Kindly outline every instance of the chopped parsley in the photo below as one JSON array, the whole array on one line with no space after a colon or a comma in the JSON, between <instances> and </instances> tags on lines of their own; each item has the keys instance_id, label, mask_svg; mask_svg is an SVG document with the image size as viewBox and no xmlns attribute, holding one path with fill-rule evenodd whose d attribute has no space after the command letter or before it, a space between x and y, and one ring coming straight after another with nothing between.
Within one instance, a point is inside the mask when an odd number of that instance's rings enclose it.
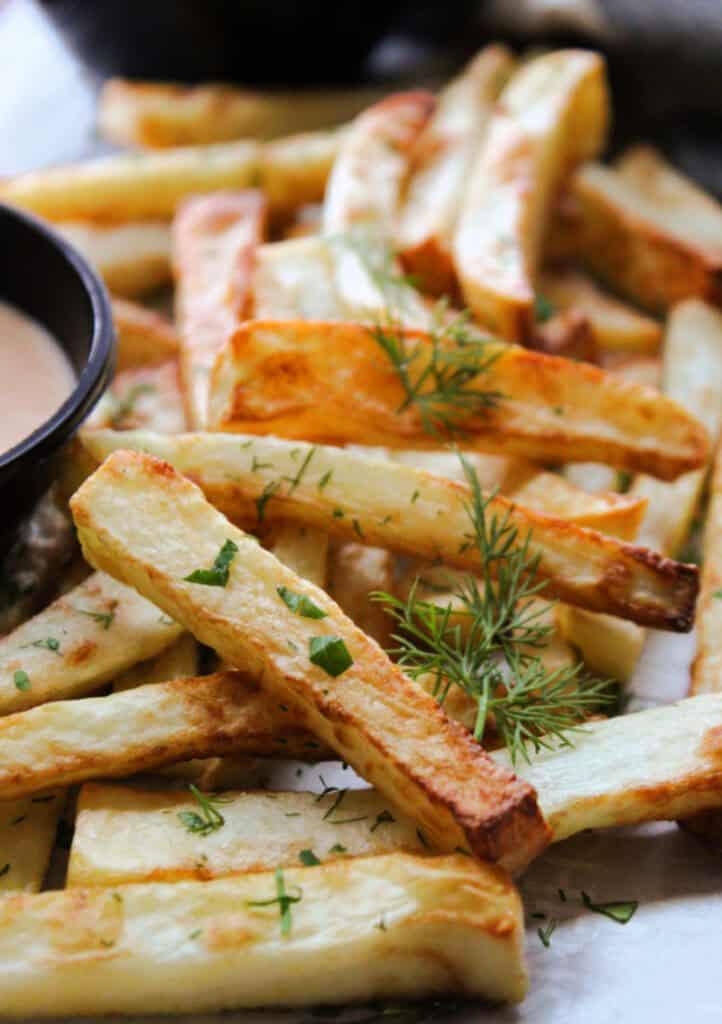
<instances>
[{"instance_id":1,"label":"chopped parsley","mask_svg":"<svg viewBox=\"0 0 722 1024\"><path fill-rule=\"evenodd\" d=\"M305 595L297 593L282 585L276 588L278 594L281 599L292 612L302 617L313 619L321 619L326 617L328 614Z\"/></svg>"},{"instance_id":2,"label":"chopped parsley","mask_svg":"<svg viewBox=\"0 0 722 1024\"><path fill-rule=\"evenodd\" d=\"M229 568L238 551L237 545L231 540L227 539L222 546L210 569L199 569L184 577L185 581L202 585L223 587L227 585L229 577Z\"/></svg>"},{"instance_id":3,"label":"chopped parsley","mask_svg":"<svg viewBox=\"0 0 722 1024\"><path fill-rule=\"evenodd\" d=\"M329 853L334 854L343 855L348 852L346 847L339 843L336 843L330 848Z\"/></svg>"},{"instance_id":4,"label":"chopped parsley","mask_svg":"<svg viewBox=\"0 0 722 1024\"><path fill-rule=\"evenodd\" d=\"M545 927L539 927L537 930L537 935L545 948L549 948L551 943L551 937L556 928L558 923L556 919L551 919Z\"/></svg>"},{"instance_id":5,"label":"chopped parsley","mask_svg":"<svg viewBox=\"0 0 722 1024\"><path fill-rule=\"evenodd\" d=\"M315 447L310 448L297 473L294 477L283 476L282 479L290 484L286 497L290 497L300 484L307 469L316 451Z\"/></svg>"},{"instance_id":6,"label":"chopped parsley","mask_svg":"<svg viewBox=\"0 0 722 1024\"><path fill-rule=\"evenodd\" d=\"M262 493L255 501L258 523L263 522L265 517L266 507L271 498L277 491L280 485L280 481L270 481L264 488Z\"/></svg>"},{"instance_id":7,"label":"chopped parsley","mask_svg":"<svg viewBox=\"0 0 722 1024\"><path fill-rule=\"evenodd\" d=\"M21 646L24 648L32 647L46 649L55 653L60 653L60 643L55 637L46 637Z\"/></svg>"},{"instance_id":8,"label":"chopped parsley","mask_svg":"<svg viewBox=\"0 0 722 1024\"><path fill-rule=\"evenodd\" d=\"M24 670L20 669L14 672L14 684L17 690L22 691L28 691L31 687L29 675Z\"/></svg>"},{"instance_id":9,"label":"chopped parsley","mask_svg":"<svg viewBox=\"0 0 722 1024\"><path fill-rule=\"evenodd\" d=\"M323 490L328 484L331 480L333 475L333 469L327 470L320 479L317 486L319 490Z\"/></svg>"},{"instance_id":10,"label":"chopped parsley","mask_svg":"<svg viewBox=\"0 0 722 1024\"><path fill-rule=\"evenodd\" d=\"M353 664L353 660L343 639L333 636L316 636L309 639L309 660L322 669L331 677L338 677Z\"/></svg>"},{"instance_id":11,"label":"chopped parsley","mask_svg":"<svg viewBox=\"0 0 722 1024\"><path fill-rule=\"evenodd\" d=\"M115 612L118 602L112 601L109 612L98 612L74 607L73 610L80 614L90 618L94 621L101 625L103 629L107 631L110 627L115 617Z\"/></svg>"},{"instance_id":12,"label":"chopped parsley","mask_svg":"<svg viewBox=\"0 0 722 1024\"><path fill-rule=\"evenodd\" d=\"M302 864L307 867L320 865L322 863L312 850L308 849L302 849L299 854L299 859Z\"/></svg>"}]
</instances>

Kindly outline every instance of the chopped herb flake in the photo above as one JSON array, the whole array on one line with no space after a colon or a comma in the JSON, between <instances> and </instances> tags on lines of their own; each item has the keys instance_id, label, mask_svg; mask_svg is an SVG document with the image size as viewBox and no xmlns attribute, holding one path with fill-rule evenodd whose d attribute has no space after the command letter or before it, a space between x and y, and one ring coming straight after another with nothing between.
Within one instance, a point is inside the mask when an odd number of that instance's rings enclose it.
<instances>
[{"instance_id":1,"label":"chopped herb flake","mask_svg":"<svg viewBox=\"0 0 722 1024\"><path fill-rule=\"evenodd\" d=\"M23 670L19 669L14 672L14 684L17 690L22 691L28 691L31 687L29 675Z\"/></svg>"},{"instance_id":2,"label":"chopped herb flake","mask_svg":"<svg viewBox=\"0 0 722 1024\"><path fill-rule=\"evenodd\" d=\"M353 664L353 659L350 654L343 639L333 636L317 636L309 638L309 660L323 670L332 677L338 677Z\"/></svg>"},{"instance_id":3,"label":"chopped herb flake","mask_svg":"<svg viewBox=\"0 0 722 1024\"><path fill-rule=\"evenodd\" d=\"M231 540L227 539L222 546L210 569L197 569L183 579L186 581L202 585L226 587L229 577L229 568L238 551L237 545Z\"/></svg>"},{"instance_id":4,"label":"chopped herb flake","mask_svg":"<svg viewBox=\"0 0 722 1024\"><path fill-rule=\"evenodd\" d=\"M618 923L623 925L629 922L634 915L638 907L638 901L612 901L604 903L594 903L590 898L586 892L582 891L581 895L584 906L591 911L605 916Z\"/></svg>"},{"instance_id":5,"label":"chopped herb flake","mask_svg":"<svg viewBox=\"0 0 722 1024\"><path fill-rule=\"evenodd\" d=\"M266 507L272 496L276 493L280 486L280 481L273 481L266 484L262 493L255 501L257 512L258 523L264 521L265 515Z\"/></svg>"},{"instance_id":6,"label":"chopped herb flake","mask_svg":"<svg viewBox=\"0 0 722 1024\"><path fill-rule=\"evenodd\" d=\"M333 470L331 469L326 472L323 475L320 479L317 486L319 490L323 490L328 484L331 480L333 475Z\"/></svg>"},{"instance_id":7,"label":"chopped herb flake","mask_svg":"<svg viewBox=\"0 0 722 1024\"><path fill-rule=\"evenodd\" d=\"M200 807L200 813L195 811L181 811L176 815L188 832L195 833L206 836L222 827L226 823L224 818L215 805L229 803L231 799L201 793L195 785L191 784L188 788Z\"/></svg>"},{"instance_id":8,"label":"chopped herb flake","mask_svg":"<svg viewBox=\"0 0 722 1024\"><path fill-rule=\"evenodd\" d=\"M307 867L320 865L322 863L312 850L308 849L302 849L299 854L299 859L302 864Z\"/></svg>"},{"instance_id":9,"label":"chopped herb flake","mask_svg":"<svg viewBox=\"0 0 722 1024\"><path fill-rule=\"evenodd\" d=\"M296 614L302 617L313 619L321 619L326 617L327 613L318 606L309 598L305 595L297 593L282 585L276 588L279 596L289 609Z\"/></svg>"},{"instance_id":10,"label":"chopped herb flake","mask_svg":"<svg viewBox=\"0 0 722 1024\"><path fill-rule=\"evenodd\" d=\"M277 895L273 898L261 901L248 901L246 905L250 907L263 907L278 904L280 913L281 925L281 935L285 936L289 934L292 926L291 905L299 902L302 898L302 891L298 888L298 895L291 895L286 892L284 875L282 869L277 868L274 875Z\"/></svg>"},{"instance_id":11,"label":"chopped herb flake","mask_svg":"<svg viewBox=\"0 0 722 1024\"><path fill-rule=\"evenodd\" d=\"M392 823L396 820L388 809L385 809L377 815L374 824L370 827L370 832L374 832L381 824Z\"/></svg>"},{"instance_id":12,"label":"chopped herb flake","mask_svg":"<svg viewBox=\"0 0 722 1024\"><path fill-rule=\"evenodd\" d=\"M551 937L557 926L558 922L553 918L545 927L539 927L537 930L537 935L545 948L549 948L551 943Z\"/></svg>"}]
</instances>

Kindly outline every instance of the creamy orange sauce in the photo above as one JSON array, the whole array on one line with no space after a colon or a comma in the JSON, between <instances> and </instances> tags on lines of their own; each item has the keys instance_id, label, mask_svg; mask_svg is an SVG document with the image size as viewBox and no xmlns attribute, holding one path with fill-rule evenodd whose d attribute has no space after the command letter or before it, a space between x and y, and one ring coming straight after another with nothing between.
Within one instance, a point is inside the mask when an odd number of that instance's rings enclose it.
<instances>
[{"instance_id":1,"label":"creamy orange sauce","mask_svg":"<svg viewBox=\"0 0 722 1024\"><path fill-rule=\"evenodd\" d=\"M6 302L0 301L0 454L4 453L24 439L48 419L72 393L76 380L72 367L64 352L47 330L36 321Z\"/></svg>"}]
</instances>

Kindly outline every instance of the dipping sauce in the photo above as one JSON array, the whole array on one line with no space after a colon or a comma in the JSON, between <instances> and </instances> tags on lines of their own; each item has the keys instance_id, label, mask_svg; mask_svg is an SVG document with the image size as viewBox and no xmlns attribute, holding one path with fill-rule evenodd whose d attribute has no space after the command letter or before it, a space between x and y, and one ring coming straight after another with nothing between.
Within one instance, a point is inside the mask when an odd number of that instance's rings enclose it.
<instances>
[{"instance_id":1,"label":"dipping sauce","mask_svg":"<svg viewBox=\"0 0 722 1024\"><path fill-rule=\"evenodd\" d=\"M64 352L51 335L41 324L9 304L0 300L0 382L2 386L2 402L0 408L0 455L23 440L52 416L73 391L76 381L74 372Z\"/></svg>"}]
</instances>

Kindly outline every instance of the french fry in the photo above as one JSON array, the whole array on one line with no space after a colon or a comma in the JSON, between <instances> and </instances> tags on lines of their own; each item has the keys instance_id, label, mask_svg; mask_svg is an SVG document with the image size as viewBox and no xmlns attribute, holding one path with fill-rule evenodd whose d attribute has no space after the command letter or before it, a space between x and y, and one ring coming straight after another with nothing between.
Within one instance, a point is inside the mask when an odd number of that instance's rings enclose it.
<instances>
[{"instance_id":1,"label":"french fry","mask_svg":"<svg viewBox=\"0 0 722 1024\"><path fill-rule=\"evenodd\" d=\"M324 863L337 858L379 855L394 852L429 854L412 820L403 816L373 789L332 790L324 796L307 792L224 792L221 812L225 822L221 829L203 836L183 828L177 813L199 809L192 795L182 792L150 790L120 785L85 784L81 791L67 878L67 887L108 886L147 881L207 880L228 875L300 866L299 853L309 849Z\"/></svg>"},{"instance_id":2,"label":"french fry","mask_svg":"<svg viewBox=\"0 0 722 1024\"><path fill-rule=\"evenodd\" d=\"M596 828L688 817L701 810L722 807L722 771L720 767L720 737L722 733L722 695L715 694L691 698L644 711L591 722L574 737L574 745L530 755L530 764L519 762L515 769L536 788L543 812L556 842L586 828ZM497 764L510 765L508 752L501 750L492 753Z\"/></svg>"},{"instance_id":3,"label":"french fry","mask_svg":"<svg viewBox=\"0 0 722 1024\"><path fill-rule=\"evenodd\" d=\"M435 701L403 675L378 647L348 620L325 592L288 570L260 545L232 525L205 500L201 491L166 463L134 452L115 452L72 498L73 514L84 551L91 564L102 564L154 597L169 614L172 607L196 638L213 647L224 660L261 677L264 690L285 706L295 709L302 722L390 799L401 804L441 851L463 846L484 859L527 858L546 845L546 831L536 811L533 791L516 785L513 773L489 771L490 759L462 727L448 719ZM183 578L213 561L229 539L238 548L225 586L206 587ZM294 614L278 587L306 597L325 614L321 619ZM317 646L334 642L345 663L341 670L310 660Z\"/></svg>"},{"instance_id":4,"label":"french fry","mask_svg":"<svg viewBox=\"0 0 722 1024\"><path fill-rule=\"evenodd\" d=\"M709 502L704 532L700 595L696 608L695 625L697 636L697 649L692 671L690 693L695 694L722 693L722 589L722 446L717 451L711 482Z\"/></svg>"},{"instance_id":5,"label":"french fry","mask_svg":"<svg viewBox=\"0 0 722 1024\"><path fill-rule=\"evenodd\" d=\"M634 156L612 168L590 162L575 174L571 187L575 206L570 213L578 254L589 268L618 291L653 312L663 312L684 299L696 297L718 304L722 298L722 210L716 202L647 150L638 164Z\"/></svg>"},{"instance_id":6,"label":"french fry","mask_svg":"<svg viewBox=\"0 0 722 1024\"><path fill-rule=\"evenodd\" d=\"M42 886L48 867L55 840L58 822L65 803L65 792L55 790L34 798L25 798L0 804L0 882L0 893L16 891L38 892Z\"/></svg>"},{"instance_id":7,"label":"french fry","mask_svg":"<svg viewBox=\"0 0 722 1024\"><path fill-rule=\"evenodd\" d=\"M254 321L241 325L218 356L211 379L209 429L268 434L335 444L357 443L406 448L439 447L440 436L426 432L417 404L408 401L401 377L383 351L372 328L352 323L287 321ZM668 480L703 464L708 451L705 429L671 399L590 366L489 341L484 356L495 360L468 385L501 396L492 407L468 413L458 425L463 448L544 459L604 461L623 469L646 471ZM425 333L394 328L409 351L414 351L413 368L405 369L411 381L427 370L436 350L433 339Z\"/></svg>"},{"instance_id":8,"label":"french fry","mask_svg":"<svg viewBox=\"0 0 722 1024\"><path fill-rule=\"evenodd\" d=\"M116 298L112 302L113 318L117 340L116 371L120 372L140 367L155 366L173 359L178 356L180 345L179 338L172 324L164 317L150 309L128 300Z\"/></svg>"},{"instance_id":9,"label":"french fry","mask_svg":"<svg viewBox=\"0 0 722 1024\"><path fill-rule=\"evenodd\" d=\"M133 590L101 573L96 573L0 640L0 714L5 715L47 702L82 696L100 688L103 684L134 664L160 653L179 637L181 628Z\"/></svg>"},{"instance_id":10,"label":"french fry","mask_svg":"<svg viewBox=\"0 0 722 1024\"><path fill-rule=\"evenodd\" d=\"M396 247L406 270L423 282L424 290L437 295L452 294L457 287L451 249L463 191L475 156L499 93L512 71L514 62L511 52L502 45L489 45L482 50L459 75L439 95L436 109L415 144L412 156L413 173L406 190L396 229Z\"/></svg>"},{"instance_id":11,"label":"french fry","mask_svg":"<svg viewBox=\"0 0 722 1024\"><path fill-rule=\"evenodd\" d=\"M545 353L593 363L598 361L598 350L589 321L585 314L574 309L557 312L544 322L537 320L526 342L530 348Z\"/></svg>"},{"instance_id":12,"label":"french fry","mask_svg":"<svg viewBox=\"0 0 722 1024\"><path fill-rule=\"evenodd\" d=\"M255 253L264 233L266 208L263 195L257 191L247 191L191 198L182 205L174 221L173 234L173 250L176 280L176 316L182 339L182 374L191 425L198 429L206 423L209 375L218 352L235 326L247 314L250 298L250 289Z\"/></svg>"},{"instance_id":13,"label":"french fry","mask_svg":"<svg viewBox=\"0 0 722 1024\"><path fill-rule=\"evenodd\" d=\"M574 165L597 154L604 145L608 119L608 98L603 59L598 54L577 50L561 50L529 60L515 73L502 93L471 172L454 239L454 260L465 300L481 323L505 338L518 341L530 337L533 328L535 283L544 234L559 187Z\"/></svg>"},{"instance_id":14,"label":"french fry","mask_svg":"<svg viewBox=\"0 0 722 1024\"><path fill-rule=\"evenodd\" d=\"M391 95L358 116L344 138L331 172L324 200L322 227L324 233L332 235L360 227L371 227L376 231L383 225L390 231L396 212L404 182L409 170L410 153L434 110L435 100L429 92L419 91Z\"/></svg>"},{"instance_id":15,"label":"french fry","mask_svg":"<svg viewBox=\"0 0 722 1024\"><path fill-rule=\"evenodd\" d=\"M163 433L175 434L186 429L186 416L181 387L179 363L175 358L162 364L141 366L124 369L117 373L111 385L86 421L86 429L112 428L117 430L140 429L150 429Z\"/></svg>"},{"instance_id":16,"label":"french fry","mask_svg":"<svg viewBox=\"0 0 722 1024\"><path fill-rule=\"evenodd\" d=\"M328 747L305 730L301 716L282 710L278 702L271 701L246 674L228 671L211 675L149 684L103 696L48 703L0 719L0 811L3 801L44 792L47 788L99 778L110 778L151 771L194 758L218 757L229 753L317 760L329 755Z\"/></svg>"},{"instance_id":17,"label":"french fry","mask_svg":"<svg viewBox=\"0 0 722 1024\"><path fill-rule=\"evenodd\" d=\"M281 523L277 528L274 536L268 546L276 558L298 575L321 587L325 587L327 574L328 534L324 531L313 529L303 525Z\"/></svg>"},{"instance_id":18,"label":"french fry","mask_svg":"<svg viewBox=\"0 0 722 1024\"><path fill-rule=\"evenodd\" d=\"M265 144L252 141L241 141L143 152L115 154L79 163L30 172L5 180L0 186L0 199L55 221L86 221L117 225L138 221L167 221L173 217L180 203L191 195L226 190L262 187L273 216L288 217L296 207L320 201L343 134L339 131L300 134Z\"/></svg>"},{"instance_id":19,"label":"french fry","mask_svg":"<svg viewBox=\"0 0 722 1024\"><path fill-rule=\"evenodd\" d=\"M408 466L370 459L335 448L286 442L270 437L243 438L224 434L184 435L171 438L161 435L88 432L82 441L97 461L113 453L109 464L129 458L134 472L150 473L143 456L118 449L136 449L159 457L202 486L209 500L235 521L257 522L260 507L265 520L293 520L324 529L339 537L384 547L431 561L439 560L451 567L476 573L480 566L479 551L469 541L471 525L467 509L470 493L468 486L421 472ZM697 570L566 521L536 513L500 496L489 501L487 515L508 519L523 540L530 532L539 557L538 576L547 581L545 595L661 628L689 630L697 585Z\"/></svg>"},{"instance_id":20,"label":"french fry","mask_svg":"<svg viewBox=\"0 0 722 1024\"><path fill-rule=\"evenodd\" d=\"M587 318L595 342L602 351L644 353L655 353L661 344L662 332L660 324L653 319L640 313L625 303L602 290L591 278L575 269L542 272L539 283L539 291L556 308L563 311L576 309Z\"/></svg>"},{"instance_id":21,"label":"french fry","mask_svg":"<svg viewBox=\"0 0 722 1024\"><path fill-rule=\"evenodd\" d=\"M365 89L282 92L258 92L220 83L186 86L173 83L132 81L114 77L104 84L99 99L98 126L103 137L119 145L163 148L223 142L243 138L273 139L290 133L332 127L351 118L379 98L378 90Z\"/></svg>"},{"instance_id":22,"label":"french fry","mask_svg":"<svg viewBox=\"0 0 722 1024\"><path fill-rule=\"evenodd\" d=\"M55 229L76 247L101 276L111 293L117 296L137 297L169 283L171 279L171 240L170 225L162 220L110 225L65 221L55 224Z\"/></svg>"},{"instance_id":23,"label":"french fry","mask_svg":"<svg viewBox=\"0 0 722 1024\"><path fill-rule=\"evenodd\" d=\"M280 875L267 872L205 882L160 883L4 897L0 905L0 953L4 966L2 1015L15 1017L206 1012L247 1007L342 1004L373 999L418 998L450 992L499 1001L518 1001L527 991L523 953L523 914L520 900L507 874L462 855L428 858L395 854L341 861L310 868L289 869ZM278 900L282 884L292 901L280 916Z\"/></svg>"},{"instance_id":24,"label":"french fry","mask_svg":"<svg viewBox=\"0 0 722 1024\"><path fill-rule=\"evenodd\" d=\"M182 633L175 642L154 657L138 663L120 674L113 679L112 688L115 693L143 685L193 677L200 674L200 651L197 643L190 633Z\"/></svg>"},{"instance_id":25,"label":"french fry","mask_svg":"<svg viewBox=\"0 0 722 1024\"><path fill-rule=\"evenodd\" d=\"M352 542L341 542L331 546L329 561L329 578L327 590L343 611L362 631L372 638L385 650L390 647L394 621L379 602L371 599L371 595L377 592L393 594L395 589L395 559L390 551L379 547L374 548Z\"/></svg>"},{"instance_id":26,"label":"french fry","mask_svg":"<svg viewBox=\"0 0 722 1024\"><path fill-rule=\"evenodd\" d=\"M722 425L722 313L698 300L688 300L672 308L667 321L664 350L664 392L697 417L707 430L713 445L717 443ZM647 499L647 510L640 530L639 542L672 557L678 553L688 533L703 489L706 472L704 467L682 476L672 483L663 483L645 476L637 476L631 488L630 495Z\"/></svg>"},{"instance_id":27,"label":"french fry","mask_svg":"<svg viewBox=\"0 0 722 1024\"><path fill-rule=\"evenodd\" d=\"M311 850L324 863L338 855L339 835L349 857L396 851L429 855L410 820L373 790L349 790L342 799L337 811L323 818L338 797L336 792L321 798L304 792L226 794L230 800L220 808L226 824L210 836L198 837L183 831L175 814L193 806L186 795L104 785L83 787L69 867L68 884L106 886L153 880L198 879L297 865L301 849ZM585 829L614 827L695 814L701 808L722 807L722 777L719 767L719 728L722 721L722 695L711 695L611 719L592 721L574 736L572 745L529 755L530 762L522 761L515 768L536 787L541 808L557 842ZM510 764L508 752L500 749L490 755L497 763ZM341 830L334 820L350 819Z\"/></svg>"},{"instance_id":28,"label":"french fry","mask_svg":"<svg viewBox=\"0 0 722 1024\"><path fill-rule=\"evenodd\" d=\"M252 290L252 314L254 318L309 319L343 320L348 318L348 311L341 301L335 282L335 265L334 252L327 240L319 236L262 245L257 249Z\"/></svg>"},{"instance_id":29,"label":"french fry","mask_svg":"<svg viewBox=\"0 0 722 1024\"><path fill-rule=\"evenodd\" d=\"M556 623L561 636L578 651L587 667L598 676L612 679L625 684L630 681L640 658L645 641L645 631L635 624L613 616L589 612L582 609L561 604L556 607Z\"/></svg>"}]
</instances>

